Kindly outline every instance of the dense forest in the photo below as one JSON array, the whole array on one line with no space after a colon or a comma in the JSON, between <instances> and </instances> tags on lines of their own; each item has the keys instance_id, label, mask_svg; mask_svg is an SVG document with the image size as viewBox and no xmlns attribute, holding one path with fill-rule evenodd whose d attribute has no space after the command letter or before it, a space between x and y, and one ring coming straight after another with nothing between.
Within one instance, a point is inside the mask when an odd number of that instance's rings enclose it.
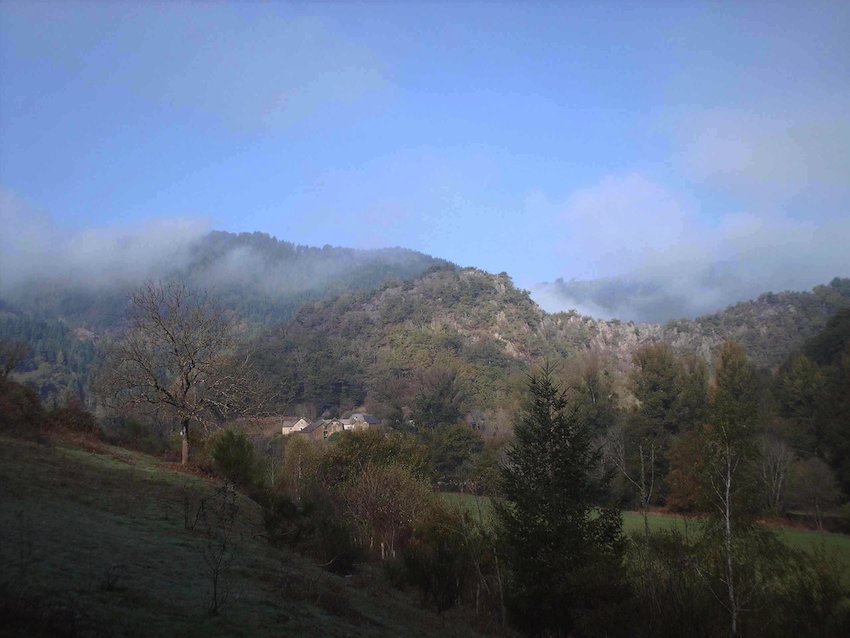
<instances>
[{"instance_id":1,"label":"dense forest","mask_svg":"<svg viewBox=\"0 0 850 638\"><path fill-rule=\"evenodd\" d=\"M389 277L407 279L417 276L432 266L447 262L413 251L400 248L364 250L326 246L322 248L296 245L259 232L237 234L220 231L213 231L195 240L184 251L164 261L159 268L126 280L102 278L95 282L61 272L22 282L0 292L7 303L39 319L60 319L75 327L81 327L100 334L120 329L122 320L126 316L129 293L141 279L186 281L196 287L210 290L228 308L253 325L286 321L305 302L338 295L344 292L375 288Z\"/></svg>"},{"instance_id":2,"label":"dense forest","mask_svg":"<svg viewBox=\"0 0 850 638\"><path fill-rule=\"evenodd\" d=\"M666 342L679 353L696 353L710 364L718 347L728 338L740 342L758 366L774 370L803 340L821 330L830 316L850 303L850 280L837 279L810 292L769 293L706 317L657 324L599 320L573 313L546 314L504 273L497 275L466 268L405 249L364 250L299 246L262 234L212 232L196 241L180 262L152 275L152 280L179 280L209 292L242 323L242 331L253 338L264 368L286 388L278 408L318 413L350 409L368 397L377 399L400 384L407 387L414 371L428 369L438 360L441 367L463 368L465 378L476 380L470 411L497 411L515 376L531 362L569 357L591 351L603 358L620 378L632 367L632 353L642 344ZM44 398L53 400L68 388L90 401L85 392L93 356L85 354L101 338L121 333L128 310L130 281L99 285L55 276L3 290L0 339L38 340L23 371L41 371L28 378ZM56 361L71 355L67 375ZM53 334L48 340L38 336L48 323Z\"/></svg>"},{"instance_id":3,"label":"dense forest","mask_svg":"<svg viewBox=\"0 0 850 638\"><path fill-rule=\"evenodd\" d=\"M16 379L37 390L42 400L48 405L56 406L70 394L80 399L89 394L90 377L95 359L95 346L90 335L83 331L74 331L64 322L56 320L41 320L14 310L4 303L0 308L0 334L5 342L23 344L22 361L15 366Z\"/></svg>"},{"instance_id":4,"label":"dense forest","mask_svg":"<svg viewBox=\"0 0 850 638\"><path fill-rule=\"evenodd\" d=\"M346 292L376 288L388 278L410 279L433 267L447 262L405 249L359 250L326 246L319 249L278 240L264 233L235 234L216 231L203 236L190 245L188 252L160 270L149 274L152 280L181 280L207 291L243 322L247 332L288 320L304 303ZM29 356L18 372L44 399L53 404L67 389L89 401L88 388L95 344L100 338L122 332L128 309L130 292L137 282L117 280L98 284L59 273L0 290L0 339L26 341L30 346Z\"/></svg>"}]
</instances>

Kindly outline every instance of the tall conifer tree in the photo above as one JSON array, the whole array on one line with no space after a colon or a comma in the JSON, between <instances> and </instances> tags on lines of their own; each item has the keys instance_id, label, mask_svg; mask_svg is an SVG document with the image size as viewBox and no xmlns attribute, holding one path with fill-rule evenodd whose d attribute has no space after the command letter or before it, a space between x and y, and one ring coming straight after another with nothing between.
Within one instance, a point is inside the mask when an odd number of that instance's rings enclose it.
<instances>
[{"instance_id":1,"label":"tall conifer tree","mask_svg":"<svg viewBox=\"0 0 850 638\"><path fill-rule=\"evenodd\" d=\"M530 377L528 398L522 415L515 428L515 442L508 452L508 460L503 472L503 502L497 506L497 518L502 550L509 572L507 605L512 623L529 635L560 635L587 634L591 626L602 629L600 622L610 621L614 616L606 611L623 598L619 575L622 553L620 512L613 510L597 511L594 505L602 486L597 477L600 452L593 443L593 433L565 392L554 382L552 368L547 365Z\"/></svg>"}]
</instances>

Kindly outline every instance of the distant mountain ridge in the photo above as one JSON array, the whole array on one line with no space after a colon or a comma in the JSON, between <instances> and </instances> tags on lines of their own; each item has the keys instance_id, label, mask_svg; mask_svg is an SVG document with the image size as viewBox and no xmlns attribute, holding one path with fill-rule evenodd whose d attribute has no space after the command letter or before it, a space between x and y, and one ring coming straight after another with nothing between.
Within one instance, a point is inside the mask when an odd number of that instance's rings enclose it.
<instances>
[{"instance_id":1,"label":"distant mountain ridge","mask_svg":"<svg viewBox=\"0 0 850 638\"><path fill-rule=\"evenodd\" d=\"M794 292L766 293L753 300L738 303L720 311L693 319L680 319L663 323L638 323L615 320L599 320L569 312L549 315L567 340L578 345L575 340L586 334L586 348L614 352L621 362L627 364L633 350L647 342L664 342L681 352L693 352L710 362L712 353L725 341L730 339L740 342L757 365L764 368L775 368L807 339L820 331L831 316L850 305L850 279L835 278L827 285L819 285L809 292Z\"/></svg>"},{"instance_id":2,"label":"distant mountain ridge","mask_svg":"<svg viewBox=\"0 0 850 638\"><path fill-rule=\"evenodd\" d=\"M405 248L365 249L303 246L280 240L264 233L235 233L212 231L183 246L157 269L138 274L136 278L117 280L108 285L96 285L76 279L59 271L50 276L28 281L1 293L12 307L42 319L61 319L73 327L83 327L99 333L113 331L119 326L126 313L129 291L145 280L184 280L194 286L207 289L226 306L248 321L258 324L287 320L305 302L357 290L376 288L387 278L408 279L418 276L432 266L449 264L445 261Z\"/></svg>"},{"instance_id":3,"label":"distant mountain ridge","mask_svg":"<svg viewBox=\"0 0 850 638\"><path fill-rule=\"evenodd\" d=\"M448 262L415 251L399 248L364 250L326 246L319 248L295 245L262 233L233 233L213 231L182 247L179 255L166 259L158 270L139 274L135 279L115 279L108 285L98 285L67 275L58 265L51 276L30 280L0 293L0 339L19 339L30 343L31 355L20 369L20 378L36 389L48 405L59 401L68 389L77 395L84 392L94 358L93 341L102 336L119 332L129 311L129 292L145 280L183 280L196 287L208 289L223 305L245 321L250 331L286 321L305 303L354 291L374 289L388 279L403 280L418 276L429 268L449 266Z\"/></svg>"},{"instance_id":4,"label":"distant mountain ridge","mask_svg":"<svg viewBox=\"0 0 850 638\"><path fill-rule=\"evenodd\" d=\"M633 350L646 343L666 342L678 351L696 353L710 361L716 348L728 338L741 342L759 367L775 368L806 339L822 329L831 315L850 305L850 279L836 279L809 292L768 293L710 315L660 324L595 319L572 312L546 313L504 273L492 274L402 248L373 250L299 246L262 233L231 233L214 231L189 244L180 264L164 267L156 278L181 279L208 290L240 317L263 345L268 373L278 375L294 388L290 394L321 405L347 393L351 402L365 398L377 386L386 387L391 378L407 378L441 360L463 368L494 394L503 391L509 376L544 358L560 358L596 351L623 373L629 369ZM56 372L76 343L119 331L128 308L128 293L134 283L126 281L99 287L57 276L5 293L4 320L0 322L0 338L28 338L27 321L40 322L38 330L54 336L39 343L37 356L26 369L30 382L56 397L64 387ZM77 387L87 373L86 366L75 371L75 382L63 385ZM39 368L50 371L48 390L40 386Z\"/></svg>"},{"instance_id":5,"label":"distant mountain ridge","mask_svg":"<svg viewBox=\"0 0 850 638\"><path fill-rule=\"evenodd\" d=\"M712 352L727 339L734 339L742 343L755 363L761 367L772 368L780 364L788 354L824 327L830 316L850 305L850 279L835 279L829 284L815 287L811 292L765 293L755 300L739 303L722 311L691 320L674 320L665 324L639 323L596 319L573 312L546 313L535 304L526 291L517 289L507 274L494 275L476 269L448 267L430 272L413 281L386 286L357 300L351 297L303 307L294 320L312 330L338 332L353 336L359 331L369 337L371 347L381 347L395 330L410 329L453 334L471 343L490 343L510 357L531 360L547 356L568 356L584 351L594 350L609 354L625 368L629 365L631 354L640 345L651 342L666 342L678 351L698 354L710 361Z\"/></svg>"}]
</instances>

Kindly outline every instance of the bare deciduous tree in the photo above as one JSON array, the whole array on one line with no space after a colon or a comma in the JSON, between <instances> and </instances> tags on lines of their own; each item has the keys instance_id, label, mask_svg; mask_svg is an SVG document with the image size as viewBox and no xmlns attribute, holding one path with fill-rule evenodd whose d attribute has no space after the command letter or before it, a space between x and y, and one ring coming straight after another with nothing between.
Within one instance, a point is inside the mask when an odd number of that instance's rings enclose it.
<instances>
[{"instance_id":1,"label":"bare deciduous tree","mask_svg":"<svg viewBox=\"0 0 850 638\"><path fill-rule=\"evenodd\" d=\"M721 350L711 394L710 409L711 424L703 428L700 469L706 484L707 495L716 510L715 519L721 524L724 565L721 581L725 587L727 601L723 603L730 615L730 634L737 637L739 616L745 608L745 603L753 594L753 588L745 589L737 569L740 559L736 551L747 528L749 513L744 503L749 482L746 475L758 453L754 435L759 415L759 388L755 366L750 362L741 346L731 341L725 343Z\"/></svg>"},{"instance_id":2,"label":"bare deciduous tree","mask_svg":"<svg viewBox=\"0 0 850 638\"><path fill-rule=\"evenodd\" d=\"M760 472L766 495L769 511L775 514L780 514L783 508L788 480L789 470L794 460L794 455L791 449L786 443L776 436L770 435L763 435L760 440Z\"/></svg>"},{"instance_id":3,"label":"bare deciduous tree","mask_svg":"<svg viewBox=\"0 0 850 638\"><path fill-rule=\"evenodd\" d=\"M203 549L203 556L210 580L210 601L208 610L211 615L216 615L227 599L229 592L228 575L235 556L237 535L236 524L239 508L237 502L237 494L232 484L226 483L217 489L210 502L209 513L204 519L207 541Z\"/></svg>"},{"instance_id":4,"label":"bare deciduous tree","mask_svg":"<svg viewBox=\"0 0 850 638\"><path fill-rule=\"evenodd\" d=\"M395 558L398 545L403 535L410 533L417 519L428 506L432 495L426 483L412 475L408 469L400 465L393 465L386 467L369 464L358 477L343 489L343 498L348 513L360 532L361 545L374 552L380 551L381 559Z\"/></svg>"},{"instance_id":5,"label":"bare deciduous tree","mask_svg":"<svg viewBox=\"0 0 850 638\"><path fill-rule=\"evenodd\" d=\"M630 471L627 461L626 436L622 426L618 425L611 429L607 437L606 444L609 459L628 481L636 489L644 522L645 536L648 540L650 532L648 518L648 514L652 501L655 483L655 462L656 444L651 441L638 443L638 457L639 467L637 473Z\"/></svg>"},{"instance_id":6,"label":"bare deciduous tree","mask_svg":"<svg viewBox=\"0 0 850 638\"><path fill-rule=\"evenodd\" d=\"M149 414L168 416L180 424L182 438L182 464L188 464L190 428L193 424L208 429L225 419L257 411L269 396L253 367L250 354L239 349L232 320L207 294L194 290L182 283L156 283L148 282L132 294L132 313L123 337L106 346L104 362L97 385L100 394L118 408L133 408Z\"/></svg>"}]
</instances>

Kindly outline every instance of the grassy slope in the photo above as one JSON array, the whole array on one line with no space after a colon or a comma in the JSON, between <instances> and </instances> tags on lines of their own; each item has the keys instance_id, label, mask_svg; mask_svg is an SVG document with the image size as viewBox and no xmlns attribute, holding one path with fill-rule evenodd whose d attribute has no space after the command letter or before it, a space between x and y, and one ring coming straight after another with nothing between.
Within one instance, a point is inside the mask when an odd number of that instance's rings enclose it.
<instances>
[{"instance_id":1,"label":"grassy slope","mask_svg":"<svg viewBox=\"0 0 850 638\"><path fill-rule=\"evenodd\" d=\"M144 455L98 444L96 452L57 442L46 445L0 436L0 615L1 633L16 631L18 635L54 635L58 633L90 635L274 636L432 636L437 617L417 607L403 594L383 584L383 579L355 575L348 579L328 574L299 556L269 547L260 536L263 532L258 506L244 497L240 501L235 558L229 576L229 599L218 617L208 616L210 581L204 559L205 535L184 528L184 493L194 506L215 489L208 480L181 472ZM469 635L462 625L443 625L439 632L449 635Z\"/></svg>"},{"instance_id":2,"label":"grassy slope","mask_svg":"<svg viewBox=\"0 0 850 638\"><path fill-rule=\"evenodd\" d=\"M776 530L780 538L791 547L808 551L824 550L850 566L850 536L842 534L817 532L795 529L780 528ZM491 514L492 508L490 498L461 494L444 494L445 501L469 512L474 518L487 521ZM688 519L682 516L651 513L649 517L650 528L654 531L673 528L684 530L687 525L690 531L698 531L699 521L694 519ZM623 512L624 529L627 533L634 532L642 532L644 524L642 514L635 512Z\"/></svg>"}]
</instances>

